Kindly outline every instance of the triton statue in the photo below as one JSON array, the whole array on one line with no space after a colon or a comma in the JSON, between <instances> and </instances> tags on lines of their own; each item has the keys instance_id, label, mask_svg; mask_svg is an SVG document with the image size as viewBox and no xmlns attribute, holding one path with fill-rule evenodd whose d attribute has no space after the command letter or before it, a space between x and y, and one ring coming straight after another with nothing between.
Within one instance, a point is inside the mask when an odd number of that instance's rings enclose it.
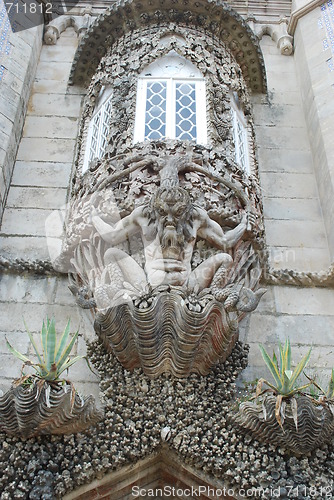
<instances>
[{"instance_id":1,"label":"triton statue","mask_svg":"<svg viewBox=\"0 0 334 500\"><path fill-rule=\"evenodd\" d=\"M188 192L176 184L164 186L164 181L161 186L153 196L149 204L135 208L131 214L125 217L113 226L105 222L94 212L92 223L100 235L112 247L105 252L104 261L106 266L117 264L121 270L124 280L138 286L147 282L153 287L163 284L185 286L192 292L195 288L199 291L209 286L215 273L222 266L229 267L233 260L229 254L221 252L208 258L192 271L191 266L191 260L196 239L200 238L217 248L225 251L234 246L245 232L248 222L247 214L243 215L242 220L236 228L225 233L219 225L209 217L205 210L192 204ZM145 263L145 272L134 259L123 251L113 247L123 242L136 233L140 233L144 245Z\"/></svg>"},{"instance_id":2,"label":"triton statue","mask_svg":"<svg viewBox=\"0 0 334 500\"><path fill-rule=\"evenodd\" d=\"M251 212L246 192L232 179L224 178L198 165L176 156L165 155L151 158L137 156L133 163L111 173L113 179L128 178L127 184L132 186L135 179L128 176L137 169L151 167L150 175L156 187L144 201L138 196L127 195L130 202L136 201L136 207L120 218L110 182L72 208L66 249L63 253L63 261L69 258L71 263L70 288L80 306L93 310L95 331L108 350L112 351L128 370L141 366L147 375L154 377L166 371L180 377L188 376L192 372L206 374L214 364L225 359L231 351L238 336L238 323L245 313L255 309L264 290L257 290L261 269L258 256L253 247L252 234L255 217ZM190 191L180 185L179 175L184 169L201 172L201 176L211 177L222 203L217 212L224 210L223 200L230 199L229 204L235 207L234 216L223 228L210 214L212 192L208 191L208 184L203 184L203 191L208 197L207 210L191 198ZM118 198L121 191L119 185L116 189Z\"/></svg>"}]
</instances>

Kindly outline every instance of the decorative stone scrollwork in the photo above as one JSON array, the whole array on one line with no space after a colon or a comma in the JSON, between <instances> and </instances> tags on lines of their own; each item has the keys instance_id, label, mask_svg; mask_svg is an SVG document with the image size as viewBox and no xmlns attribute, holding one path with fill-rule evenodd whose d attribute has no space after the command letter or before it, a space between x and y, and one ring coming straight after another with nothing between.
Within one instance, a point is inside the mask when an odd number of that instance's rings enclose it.
<instances>
[{"instance_id":1,"label":"decorative stone scrollwork","mask_svg":"<svg viewBox=\"0 0 334 500\"><path fill-rule=\"evenodd\" d=\"M101 57L105 55L110 42L117 42L121 36L129 34L129 30L142 29L156 25L160 26L174 23L186 30L192 28L203 29L208 35L212 44L213 37L230 47L235 58L242 63L241 71L250 89L255 92L263 92L266 88L266 81L263 58L257 38L242 17L225 2L196 2L192 4L190 10L187 2L180 2L173 0L154 0L138 2L131 0L117 2L104 12L89 29L79 45L71 71L70 82L76 84L87 84L95 73Z\"/></svg>"},{"instance_id":2,"label":"decorative stone scrollwork","mask_svg":"<svg viewBox=\"0 0 334 500\"><path fill-rule=\"evenodd\" d=\"M277 47L282 55L288 56L293 54L293 38L288 32L288 20L286 17L282 17L278 23L274 24L258 25L254 24L254 29L256 33L259 38L266 34L270 36L273 41L277 43Z\"/></svg>"},{"instance_id":3,"label":"decorative stone scrollwork","mask_svg":"<svg viewBox=\"0 0 334 500\"><path fill-rule=\"evenodd\" d=\"M198 147L201 154L196 158L185 150L186 145L153 142L149 145L138 145L130 155L108 164L106 159L96 171L89 174L77 192L68 223L66 244L55 265L59 270L70 271L70 287L81 307L93 309L95 316L95 330L107 349L111 350L127 370L141 366L148 376L155 377L166 371L183 378L193 372L207 374L213 365L227 358L237 338L238 322L246 313L255 309L264 290L257 290L261 270L260 253L262 225L255 181L247 177L226 175L227 164L222 153L216 155L210 166L206 164L207 149ZM96 179L93 187L89 177Z\"/></svg>"}]
</instances>

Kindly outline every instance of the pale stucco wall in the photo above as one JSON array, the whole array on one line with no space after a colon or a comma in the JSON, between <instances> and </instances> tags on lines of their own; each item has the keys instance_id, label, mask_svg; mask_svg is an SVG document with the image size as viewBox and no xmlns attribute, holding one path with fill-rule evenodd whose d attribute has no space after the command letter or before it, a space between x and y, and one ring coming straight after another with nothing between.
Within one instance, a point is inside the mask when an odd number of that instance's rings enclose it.
<instances>
[{"instance_id":1,"label":"pale stucco wall","mask_svg":"<svg viewBox=\"0 0 334 500\"><path fill-rule=\"evenodd\" d=\"M0 222L2 216L11 179L17 151L17 147L20 139L32 83L34 78L42 43L42 36L43 28L42 24L31 29L14 32L8 18L4 1L0 0L0 127Z\"/></svg>"}]
</instances>

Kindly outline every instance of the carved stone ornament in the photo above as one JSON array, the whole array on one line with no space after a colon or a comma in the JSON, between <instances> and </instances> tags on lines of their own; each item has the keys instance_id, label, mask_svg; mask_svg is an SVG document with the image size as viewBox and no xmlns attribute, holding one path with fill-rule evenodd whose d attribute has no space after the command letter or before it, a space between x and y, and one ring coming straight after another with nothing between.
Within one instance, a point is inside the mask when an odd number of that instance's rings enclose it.
<instances>
[{"instance_id":1,"label":"carved stone ornament","mask_svg":"<svg viewBox=\"0 0 334 500\"><path fill-rule=\"evenodd\" d=\"M304 455L332 440L334 429L334 423L333 406L331 401L327 404L316 403L306 396L294 397L284 403L284 419L282 415L283 426L280 427L275 416L276 402L276 396L268 396L262 401L262 405L251 402L245 402L240 405L239 412L234 414L230 412L229 416L235 426L244 433L250 434L255 439L262 442L287 449L297 455Z\"/></svg>"},{"instance_id":2,"label":"carved stone ornament","mask_svg":"<svg viewBox=\"0 0 334 500\"><path fill-rule=\"evenodd\" d=\"M0 432L19 437L28 438L35 436L47 434L70 434L83 431L89 427L98 423L104 415L102 411L97 410L93 396L82 397L76 392L72 395L72 388L69 384L61 385L45 384L41 390L36 383L32 385L20 385L13 387L0 398Z\"/></svg>"},{"instance_id":3,"label":"carved stone ornament","mask_svg":"<svg viewBox=\"0 0 334 500\"><path fill-rule=\"evenodd\" d=\"M121 363L129 370L141 366L146 374L153 378L166 371L180 377L186 377L192 372L207 374L213 365L226 359L237 340L238 322L246 313L255 309L264 290L257 290L261 269L258 251L261 245L261 217L256 183L251 178L227 175L228 165L222 154L216 153L209 165L204 165L208 150L198 146L199 156L185 152L186 145L171 146L164 142L139 145L133 149L131 156L101 165L99 170L86 176L73 201L67 228L67 239L61 255L54 264L58 270L70 271L70 288L80 306L94 310L96 333L107 348L113 352ZM225 169L225 175L218 172Z\"/></svg>"},{"instance_id":4,"label":"carved stone ornament","mask_svg":"<svg viewBox=\"0 0 334 500\"><path fill-rule=\"evenodd\" d=\"M70 77L70 83L75 84L87 85L94 74L101 59L105 54L108 46L118 42L124 35L132 34L136 29L144 30L155 25L162 26L168 24L175 24L187 31L192 28L201 29L207 34L210 41L220 41L231 49L234 57L239 62L244 78L253 92L264 92L266 88L266 80L263 56L259 44L259 40L243 18L225 2L203 0L199 2L189 2L181 0L154 0L138 2L131 0L122 0L115 3L95 20L82 39L75 56Z\"/></svg>"},{"instance_id":5,"label":"carved stone ornament","mask_svg":"<svg viewBox=\"0 0 334 500\"><path fill-rule=\"evenodd\" d=\"M179 4L175 4L175 12L162 10L161 15L150 19L149 26L140 23L125 31L121 25L117 40L109 39L102 59L87 91L78 138L77 168L66 227L66 236L61 253L53 264L58 271L69 272L70 288L80 306L92 310L95 318L95 331L108 350L112 351L126 369L142 367L145 374L153 378L165 371L179 377L186 377L193 372L207 374L213 365L226 359L238 338L238 323L245 314L255 309L264 290L257 290L262 268L263 232L260 193L257 181L253 139L254 129L247 85L248 77L241 47L252 52L249 39L243 36L223 43L220 37L212 37L206 28L208 18L189 18L186 24L180 19ZM138 77L147 67L170 53L188 60L205 78L208 145L204 146L190 141L163 140L134 143ZM85 163L86 144L96 106L105 91L110 96L111 108L105 149L101 157ZM236 163L232 120L234 103L238 103L247 123L251 175L247 175Z\"/></svg>"}]
</instances>

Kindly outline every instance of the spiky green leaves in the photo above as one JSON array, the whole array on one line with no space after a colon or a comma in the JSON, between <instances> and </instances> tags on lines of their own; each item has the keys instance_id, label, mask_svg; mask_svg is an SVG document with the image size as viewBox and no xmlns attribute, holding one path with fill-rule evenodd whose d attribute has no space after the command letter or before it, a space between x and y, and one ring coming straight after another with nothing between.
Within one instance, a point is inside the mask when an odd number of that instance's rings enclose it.
<instances>
[{"instance_id":1,"label":"spiky green leaves","mask_svg":"<svg viewBox=\"0 0 334 500\"><path fill-rule=\"evenodd\" d=\"M18 351L6 340L7 345L10 352L27 365L31 366L36 370L38 377L48 381L57 381L62 373L84 356L76 356L70 359L70 354L77 339L78 335L78 330L70 339L70 320L67 325L58 342L55 322L55 318L47 319L43 323L41 331L41 353L36 344L33 336L28 329L26 325L27 332L38 361L37 363L33 363L29 358Z\"/></svg>"},{"instance_id":2,"label":"spiky green leaves","mask_svg":"<svg viewBox=\"0 0 334 500\"><path fill-rule=\"evenodd\" d=\"M276 394L284 397L288 397L304 389L310 385L310 383L301 386L297 386L297 381L307 364L310 358L312 348L310 348L307 354L303 357L294 370L291 369L291 348L290 341L286 340L284 347L280 344L279 347L279 361L274 353L272 359L268 354L264 347L260 345L260 350L263 358L274 380L275 384L273 384L263 379L260 380L262 386L263 382L270 387Z\"/></svg>"}]
</instances>

